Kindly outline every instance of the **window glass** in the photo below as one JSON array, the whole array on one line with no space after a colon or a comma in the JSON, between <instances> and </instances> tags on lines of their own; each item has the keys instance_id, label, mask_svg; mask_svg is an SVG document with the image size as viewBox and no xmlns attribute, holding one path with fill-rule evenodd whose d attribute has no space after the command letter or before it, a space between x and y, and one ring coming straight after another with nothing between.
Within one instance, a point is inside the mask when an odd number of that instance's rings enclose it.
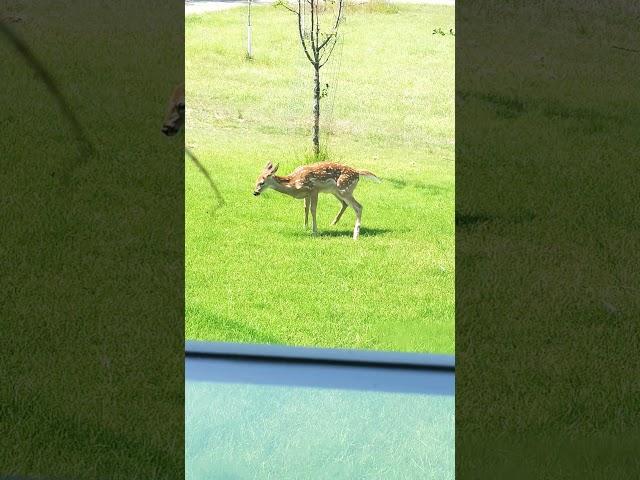
<instances>
[{"instance_id":1,"label":"window glass","mask_svg":"<svg viewBox=\"0 0 640 480\"><path fill-rule=\"evenodd\" d=\"M422 395L380 392L201 382L188 381L186 389L186 478L264 479L400 478L412 478L445 480L454 478L454 397L446 395Z\"/></svg>"}]
</instances>

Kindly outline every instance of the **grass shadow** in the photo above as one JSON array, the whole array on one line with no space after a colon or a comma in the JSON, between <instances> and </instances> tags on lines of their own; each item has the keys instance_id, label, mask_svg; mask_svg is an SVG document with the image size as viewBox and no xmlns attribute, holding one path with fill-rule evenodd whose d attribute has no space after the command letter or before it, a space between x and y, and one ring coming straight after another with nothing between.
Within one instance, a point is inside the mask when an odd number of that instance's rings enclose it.
<instances>
[{"instance_id":1,"label":"grass shadow","mask_svg":"<svg viewBox=\"0 0 640 480\"><path fill-rule=\"evenodd\" d=\"M282 342L276 337L266 333L239 321L217 315L201 307L195 307L195 309L207 323L211 330L215 330L227 332L232 332L234 336L238 336L232 341L242 342L246 342L270 344L281 344Z\"/></svg>"},{"instance_id":2,"label":"grass shadow","mask_svg":"<svg viewBox=\"0 0 640 480\"><path fill-rule=\"evenodd\" d=\"M318 232L320 237L352 237L353 233L353 229L345 230L346 229L336 230L323 230L319 228ZM383 228L369 228L361 227L360 232L360 237L367 237L382 236L395 230ZM289 233L289 236L296 237L305 237L314 238L311 233L310 229L306 230L301 230Z\"/></svg>"},{"instance_id":3,"label":"grass shadow","mask_svg":"<svg viewBox=\"0 0 640 480\"><path fill-rule=\"evenodd\" d=\"M447 191L448 189L437 185L429 184L422 182L408 182L404 180L395 178L391 178L385 177L382 181L389 183L396 189L403 189L408 187L417 189L422 190L429 194L434 195L438 195Z\"/></svg>"},{"instance_id":4,"label":"grass shadow","mask_svg":"<svg viewBox=\"0 0 640 480\"><path fill-rule=\"evenodd\" d=\"M510 217L502 217L497 215L475 214L464 214L456 213L455 218L455 223L456 227L471 227L486 223L498 221L504 221L508 223L517 224L533 221L536 217L536 215L530 212L523 212L523 213Z\"/></svg>"},{"instance_id":5,"label":"grass shadow","mask_svg":"<svg viewBox=\"0 0 640 480\"><path fill-rule=\"evenodd\" d=\"M495 217L485 215L463 214L455 214L455 225L461 227L469 227L484 223L491 221L495 219Z\"/></svg>"},{"instance_id":6,"label":"grass shadow","mask_svg":"<svg viewBox=\"0 0 640 480\"><path fill-rule=\"evenodd\" d=\"M551 101L531 98L526 100L515 97L512 97L490 93L483 93L468 91L458 91L457 93L459 100L464 101L468 98L472 98L489 104L494 111L497 117L509 119L518 117L533 111L541 111L544 116L551 119L567 120L571 119L586 122L604 122L621 121L618 116L604 113L592 108L576 107L570 106Z\"/></svg>"},{"instance_id":7,"label":"grass shadow","mask_svg":"<svg viewBox=\"0 0 640 480\"><path fill-rule=\"evenodd\" d=\"M497 116L501 118L515 118L525 113L526 113L526 106L524 101L518 98L489 93L484 93L468 91L458 91L459 100L465 101L468 97L473 98L489 104L494 109Z\"/></svg>"}]
</instances>

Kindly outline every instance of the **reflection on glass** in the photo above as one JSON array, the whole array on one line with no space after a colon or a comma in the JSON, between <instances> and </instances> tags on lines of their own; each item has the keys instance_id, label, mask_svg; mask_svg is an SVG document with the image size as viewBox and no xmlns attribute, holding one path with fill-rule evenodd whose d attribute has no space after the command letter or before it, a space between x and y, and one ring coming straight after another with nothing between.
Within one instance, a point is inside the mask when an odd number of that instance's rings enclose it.
<instances>
[{"instance_id":1,"label":"reflection on glass","mask_svg":"<svg viewBox=\"0 0 640 480\"><path fill-rule=\"evenodd\" d=\"M219 478L224 479L347 479L364 478L387 479L432 479L445 480L454 478L454 397L273 386L242 385L186 381L186 480Z\"/></svg>"}]
</instances>

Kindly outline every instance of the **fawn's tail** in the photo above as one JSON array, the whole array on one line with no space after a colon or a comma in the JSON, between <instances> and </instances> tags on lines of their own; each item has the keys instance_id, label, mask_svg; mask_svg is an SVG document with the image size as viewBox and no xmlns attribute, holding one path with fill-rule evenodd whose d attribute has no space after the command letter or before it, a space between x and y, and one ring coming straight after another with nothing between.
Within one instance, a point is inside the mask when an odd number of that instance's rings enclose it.
<instances>
[{"instance_id":1,"label":"fawn's tail","mask_svg":"<svg viewBox=\"0 0 640 480\"><path fill-rule=\"evenodd\" d=\"M381 183L381 179L371 172L366 170L359 170L358 172L360 176L368 179L373 181L377 183Z\"/></svg>"}]
</instances>

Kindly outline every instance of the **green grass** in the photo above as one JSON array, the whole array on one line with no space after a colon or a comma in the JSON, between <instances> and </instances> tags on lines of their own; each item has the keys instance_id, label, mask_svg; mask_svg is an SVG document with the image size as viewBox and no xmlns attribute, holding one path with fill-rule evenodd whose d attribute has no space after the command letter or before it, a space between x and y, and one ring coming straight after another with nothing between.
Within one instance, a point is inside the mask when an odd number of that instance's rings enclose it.
<instances>
[{"instance_id":1,"label":"green grass","mask_svg":"<svg viewBox=\"0 0 640 480\"><path fill-rule=\"evenodd\" d=\"M458 423L459 473L478 478L637 478L638 459L624 452L639 438L638 382L638 321L640 309L638 257L640 217L637 209L640 108L637 92L638 54L612 49L613 45L638 49L636 12L629 5L588 2L571 6L548 1L506 3L495 1L492 8L468 7L459 11L460 30L474 42L461 41L456 89L460 100L457 110L457 214L461 217L456 233L457 293ZM622 473L626 468L637 472L628 477Z\"/></svg>"},{"instance_id":2,"label":"green grass","mask_svg":"<svg viewBox=\"0 0 640 480\"><path fill-rule=\"evenodd\" d=\"M13 474L22 477L102 479L106 478L175 479L183 473L183 342L181 300L182 263L165 261L182 257L182 187L182 143L170 142L159 133L165 103L174 83L181 79L179 31L171 31L172 9L145 0L132 7L128 2L34 2L12 0L0 3L0 14L21 15L24 20L10 25L31 47L61 88L95 148L95 153L79 158L70 129L55 101L21 56L0 36L2 94L2 150L0 223L2 227L0 309L2 327L0 346L0 476ZM70 173L67 185L59 181L63 172Z\"/></svg>"},{"instance_id":3,"label":"green grass","mask_svg":"<svg viewBox=\"0 0 640 480\"><path fill-rule=\"evenodd\" d=\"M254 60L245 60L243 10L186 17L187 144L212 173L227 205L215 210L211 191L201 173L189 163L186 175L186 338L193 339L451 353L454 349L454 36L431 35L433 28L453 28L454 9L437 6L399 6L398 13L349 11L344 29L344 42L323 72L331 93L324 101L323 140L329 159L375 172L384 180L380 185L362 180L354 195L364 205L362 235L356 243L350 238L355 216L350 209L336 227L329 226L340 205L334 197L321 195L318 209L319 239L303 229L303 203L270 190L257 199L251 195L256 178L267 161L279 162L281 175L289 172L308 159L311 146L311 71L297 42L295 18L288 12L266 6L254 9Z\"/></svg>"}]
</instances>

